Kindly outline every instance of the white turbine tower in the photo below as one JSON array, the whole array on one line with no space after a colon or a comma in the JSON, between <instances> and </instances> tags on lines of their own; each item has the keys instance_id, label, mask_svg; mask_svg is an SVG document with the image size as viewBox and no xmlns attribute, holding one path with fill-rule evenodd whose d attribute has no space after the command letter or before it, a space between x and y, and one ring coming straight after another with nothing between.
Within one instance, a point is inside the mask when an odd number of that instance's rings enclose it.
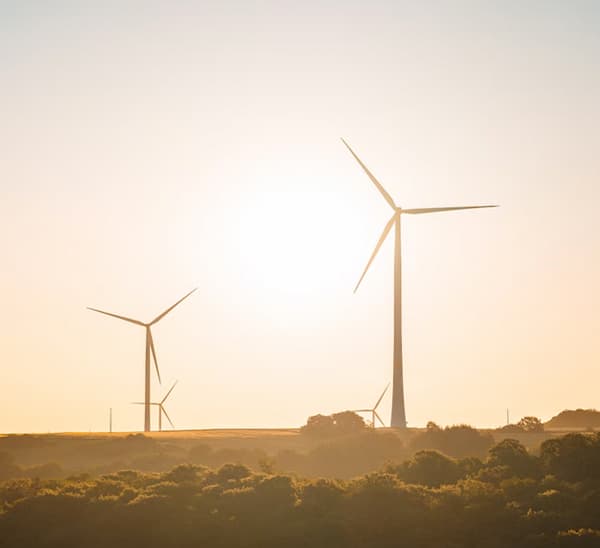
<instances>
[{"instance_id":1,"label":"white turbine tower","mask_svg":"<svg viewBox=\"0 0 600 548\"><path fill-rule=\"evenodd\" d=\"M346 142L343 138L342 141L390 206L395 211L388 221L362 274L354 290L356 292L381 246L392 228L395 227L394 284L394 336L393 359L393 381L391 423L391 427L406 428L406 418L404 398L402 346L402 292L401 269L401 218L405 213L410 215L473 209L499 207L495 205L462 206L454 207L416 208L407 209L397 206L392 198L380 183L363 163Z\"/></svg>"},{"instance_id":2,"label":"white turbine tower","mask_svg":"<svg viewBox=\"0 0 600 548\"><path fill-rule=\"evenodd\" d=\"M164 414L174 430L175 427L168 414L164 406L164 404L176 385L178 381L175 382L164 397L160 402L150 402L150 406L158 406L159 413L158 414L158 427L159 431L162 431L162 414ZM144 402L132 402L133 404L138 405L144 405Z\"/></svg>"},{"instance_id":3,"label":"white turbine tower","mask_svg":"<svg viewBox=\"0 0 600 548\"><path fill-rule=\"evenodd\" d=\"M384 422L381 418L376 411L383 398L391 383L388 384L373 407L369 409L361 409L351 410L355 413L371 413L372 417L372 427L375 428L376 423L376 419L379 420L380 424L385 427L386 426Z\"/></svg>"},{"instance_id":4,"label":"white turbine tower","mask_svg":"<svg viewBox=\"0 0 600 548\"><path fill-rule=\"evenodd\" d=\"M156 317L151 321L147 323L131 318L88 307L88 309L144 327L146 332L145 357L145 383L144 408L144 431L147 432L151 430L150 417L150 384L151 378L150 355L152 355L159 383L161 382L159 369L156 354L151 328L179 304L193 293L198 288L195 288L178 301Z\"/></svg>"}]
</instances>

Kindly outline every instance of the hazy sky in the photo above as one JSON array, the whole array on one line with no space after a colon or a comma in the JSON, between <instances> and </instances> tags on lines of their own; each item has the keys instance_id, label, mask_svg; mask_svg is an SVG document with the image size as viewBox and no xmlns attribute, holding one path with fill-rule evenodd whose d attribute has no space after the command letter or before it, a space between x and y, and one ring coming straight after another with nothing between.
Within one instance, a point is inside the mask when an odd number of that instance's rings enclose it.
<instances>
[{"instance_id":1,"label":"hazy sky","mask_svg":"<svg viewBox=\"0 0 600 548\"><path fill-rule=\"evenodd\" d=\"M107 429L109 407L113 407L115 429L142 429L143 410L128 403L143 398L144 329L85 310L89 305L148 321L196 285L199 291L156 326L154 333L164 385L153 380L154 400L180 379L167 408L177 427L297 426L309 415L371 405L392 377L392 242L388 240L356 295L351 292L391 211L338 139L343 135L402 207L500 203L500 209L404 218L403 232L406 406L409 425L469 423L486 427L503 423L507 406L515 419L532 414L546 419L564 408L600 407L600 216L600 4L594 1L434 2L278 1L144 2L0 2L0 225L1 365L0 432ZM389 420L390 396L385 397L382 416Z\"/></svg>"}]
</instances>

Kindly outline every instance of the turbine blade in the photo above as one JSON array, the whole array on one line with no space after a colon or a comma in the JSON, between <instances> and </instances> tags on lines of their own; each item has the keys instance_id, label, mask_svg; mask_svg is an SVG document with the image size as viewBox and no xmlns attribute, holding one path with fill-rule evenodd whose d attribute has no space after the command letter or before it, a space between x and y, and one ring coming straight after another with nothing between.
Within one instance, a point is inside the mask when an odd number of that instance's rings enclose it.
<instances>
[{"instance_id":1,"label":"turbine blade","mask_svg":"<svg viewBox=\"0 0 600 548\"><path fill-rule=\"evenodd\" d=\"M165 402L178 382L177 380L176 380L170 389L161 401L161 405Z\"/></svg>"},{"instance_id":2,"label":"turbine blade","mask_svg":"<svg viewBox=\"0 0 600 548\"><path fill-rule=\"evenodd\" d=\"M354 152L345 140L342 137L342 141L371 180L372 181L388 203L394 210L397 208L393 199L379 182Z\"/></svg>"},{"instance_id":3,"label":"turbine blade","mask_svg":"<svg viewBox=\"0 0 600 548\"><path fill-rule=\"evenodd\" d=\"M160 384L162 384L159 368L157 360L153 338L150 327L148 327L149 337L149 341L150 347L154 362L156 371L158 378Z\"/></svg>"},{"instance_id":4,"label":"turbine blade","mask_svg":"<svg viewBox=\"0 0 600 548\"><path fill-rule=\"evenodd\" d=\"M175 427L168 414L166 411L166 410L162 404L160 406L161 409L164 413L166 417L171 425L172 428L175 429Z\"/></svg>"},{"instance_id":5,"label":"turbine blade","mask_svg":"<svg viewBox=\"0 0 600 548\"><path fill-rule=\"evenodd\" d=\"M397 219L397 214L395 213L388 222L385 227L367 264L354 290L356 292L367 272L370 266L378 252L380 248L388 234L393 224Z\"/></svg>"},{"instance_id":6,"label":"turbine blade","mask_svg":"<svg viewBox=\"0 0 600 548\"><path fill-rule=\"evenodd\" d=\"M381 424L381 425L385 427L386 426L382 419L381 418L377 413L378 412L374 411L375 416L379 421Z\"/></svg>"},{"instance_id":7,"label":"turbine blade","mask_svg":"<svg viewBox=\"0 0 600 548\"><path fill-rule=\"evenodd\" d=\"M413 214L419 214L441 212L460 210L472 209L489 208L493 208L500 207L497 205L481 205L479 206L469 206L451 207L429 208L421 208L405 209L401 209L402 213Z\"/></svg>"},{"instance_id":8,"label":"turbine blade","mask_svg":"<svg viewBox=\"0 0 600 548\"><path fill-rule=\"evenodd\" d=\"M143 402L131 402L131 404L141 405L145 405L145 403Z\"/></svg>"},{"instance_id":9,"label":"turbine blade","mask_svg":"<svg viewBox=\"0 0 600 548\"><path fill-rule=\"evenodd\" d=\"M366 412L370 412L373 410L369 409L357 409L355 410L351 410L351 412L357 413Z\"/></svg>"},{"instance_id":10,"label":"turbine blade","mask_svg":"<svg viewBox=\"0 0 600 548\"><path fill-rule=\"evenodd\" d=\"M388 383L388 384L377 401L377 402L374 407L373 410L376 410L383 398L391 383Z\"/></svg>"},{"instance_id":11,"label":"turbine blade","mask_svg":"<svg viewBox=\"0 0 600 548\"><path fill-rule=\"evenodd\" d=\"M90 307L87 307L88 310L96 311L96 312L113 317L132 323L143 326L145 326L145 324L141 321L111 313Z\"/></svg>"},{"instance_id":12,"label":"turbine blade","mask_svg":"<svg viewBox=\"0 0 600 548\"><path fill-rule=\"evenodd\" d=\"M174 304L159 315L153 320L151 321L149 325L152 325L156 323L172 310L179 304L197 290L199 288L194 288L193 290L188 293Z\"/></svg>"}]
</instances>

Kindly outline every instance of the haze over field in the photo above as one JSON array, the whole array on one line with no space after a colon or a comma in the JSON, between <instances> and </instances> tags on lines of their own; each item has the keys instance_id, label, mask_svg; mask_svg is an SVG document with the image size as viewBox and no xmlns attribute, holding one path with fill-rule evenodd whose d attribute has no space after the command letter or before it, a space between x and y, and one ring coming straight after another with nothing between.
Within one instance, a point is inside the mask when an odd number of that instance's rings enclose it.
<instances>
[{"instance_id":1,"label":"haze over field","mask_svg":"<svg viewBox=\"0 0 600 548\"><path fill-rule=\"evenodd\" d=\"M187 303L153 329L164 386L152 385L156 401L179 379L167 410L178 428L299 426L309 415L370 406L391 379L392 327L392 245L387 241L355 296L352 291L388 216L385 204L339 140L343 135L403 208L498 203L500 210L410 218L404 222L404 365L408 425L421 427L428 421L493 426L503 423L507 406L515 418L531 414L547 419L563 409L598 407L600 274L599 178L600 4L583 0L568 2L314 2L101 2L0 2L1 113L0 228L2 311L0 318L0 359L4 391L0 400L0 432L107 430L109 406L118 430L141 430L142 409L128 403L143 398L143 331L85 310L87 305L148 321L193 287L200 287ZM389 421L389 394L378 412Z\"/></svg>"}]
</instances>

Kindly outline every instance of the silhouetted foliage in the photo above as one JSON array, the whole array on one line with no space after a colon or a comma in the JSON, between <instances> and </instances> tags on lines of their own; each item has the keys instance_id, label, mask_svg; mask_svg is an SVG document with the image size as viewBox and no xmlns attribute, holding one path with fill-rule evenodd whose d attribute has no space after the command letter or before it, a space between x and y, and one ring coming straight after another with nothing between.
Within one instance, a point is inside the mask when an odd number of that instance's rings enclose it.
<instances>
[{"instance_id":1,"label":"silhouetted foliage","mask_svg":"<svg viewBox=\"0 0 600 548\"><path fill-rule=\"evenodd\" d=\"M517 440L505 440L491 448L485 462L472 457L458 460L430 450L421 451L405 462L386 465L383 470L345 480L307 479L274 473L258 473L241 464L226 464L215 469L186 463L161 474L127 470L95 477L83 475L62 479L27 478L0 482L0 546L63 548L121 546L152 548L175 546L186 548L205 546L221 548L238 547L354 547L487 548L596 547L600 545L600 473L599 458L600 438L596 435L573 434L543 442L539 458L530 455ZM374 442L378 434L372 431L362 442ZM11 458L0 454L0 464L11 465Z\"/></svg>"},{"instance_id":2,"label":"silhouetted foliage","mask_svg":"<svg viewBox=\"0 0 600 548\"><path fill-rule=\"evenodd\" d=\"M307 420L307 424L301 427L301 433L310 436L318 438L327 438L332 437L335 433L335 428L333 416L317 414L319 415L310 416Z\"/></svg>"},{"instance_id":3,"label":"silhouetted foliage","mask_svg":"<svg viewBox=\"0 0 600 548\"><path fill-rule=\"evenodd\" d=\"M366 427L364 419L357 414L351 411L343 411L329 416L321 415L316 415L309 417L306 424L301 429L301 433L308 436L320 439L324 439L342 435L352 434L363 431Z\"/></svg>"},{"instance_id":4,"label":"silhouetted foliage","mask_svg":"<svg viewBox=\"0 0 600 548\"><path fill-rule=\"evenodd\" d=\"M526 477L532 477L536 475L538 468L537 459L529 454L525 447L519 441L512 439L505 439L491 448L489 451L488 465L495 466L506 467L510 472L509 476Z\"/></svg>"},{"instance_id":5,"label":"silhouetted foliage","mask_svg":"<svg viewBox=\"0 0 600 548\"><path fill-rule=\"evenodd\" d=\"M600 434L580 434L572 433L559 438L546 440L540 447L540 458L545 472L558 478L570 481L595 480L600 480Z\"/></svg>"},{"instance_id":6,"label":"silhouetted foliage","mask_svg":"<svg viewBox=\"0 0 600 548\"><path fill-rule=\"evenodd\" d=\"M345 411L333 414L333 418L336 431L342 434L350 434L362 431L366 426L364 419L353 411Z\"/></svg>"},{"instance_id":7,"label":"silhouetted foliage","mask_svg":"<svg viewBox=\"0 0 600 548\"><path fill-rule=\"evenodd\" d=\"M515 434L540 433L544 433L544 425L539 418L531 416L525 416L517 424L508 424L496 430L508 434L512 433Z\"/></svg>"},{"instance_id":8,"label":"silhouetted foliage","mask_svg":"<svg viewBox=\"0 0 600 548\"><path fill-rule=\"evenodd\" d=\"M543 424L539 418L531 416L526 416L521 419L516 425L521 428L524 432L528 433L539 432L543 432L544 428Z\"/></svg>"},{"instance_id":9,"label":"silhouetted foliage","mask_svg":"<svg viewBox=\"0 0 600 548\"><path fill-rule=\"evenodd\" d=\"M464 475L457 461L436 451L428 450L424 450L419 452L411 459L399 465L391 466L387 466L387 471L395 474L407 483L412 483L434 487L438 487L443 484L453 484Z\"/></svg>"}]
</instances>

